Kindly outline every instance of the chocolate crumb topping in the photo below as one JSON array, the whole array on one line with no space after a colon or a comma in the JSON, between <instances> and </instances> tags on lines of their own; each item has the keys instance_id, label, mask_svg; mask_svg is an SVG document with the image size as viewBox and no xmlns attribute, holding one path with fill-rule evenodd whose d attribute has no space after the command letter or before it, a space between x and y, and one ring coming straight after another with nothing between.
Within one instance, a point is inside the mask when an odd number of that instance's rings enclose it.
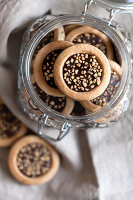
<instances>
[{"instance_id":1,"label":"chocolate crumb topping","mask_svg":"<svg viewBox=\"0 0 133 200\"><path fill-rule=\"evenodd\" d=\"M0 105L0 138L4 139L9 138L15 135L16 133L19 129L21 125L21 123L11 112L6 106L7 105L1 104Z\"/></svg>"},{"instance_id":2,"label":"chocolate crumb topping","mask_svg":"<svg viewBox=\"0 0 133 200\"><path fill-rule=\"evenodd\" d=\"M37 84L38 83L36 83L35 82L33 86L38 95L45 104L51 108L59 112L62 112L65 107L66 103L66 98L64 97L56 97L49 95L48 95L42 90L41 90Z\"/></svg>"},{"instance_id":3,"label":"chocolate crumb topping","mask_svg":"<svg viewBox=\"0 0 133 200\"><path fill-rule=\"evenodd\" d=\"M64 65L63 70L63 77L65 81L65 82L70 89L75 91L78 92L87 92L93 89L97 86L100 85L102 76L102 71L103 71L96 58L96 56L94 56L87 54L81 53L77 53L79 54L74 54L74 55L68 58Z\"/></svg>"},{"instance_id":4,"label":"chocolate crumb topping","mask_svg":"<svg viewBox=\"0 0 133 200\"><path fill-rule=\"evenodd\" d=\"M60 49L56 50L55 50L51 52L51 53L47 55L43 62L42 69L43 74L44 78L49 86L53 87L53 88L57 89L57 87L54 81L54 75L53 70L54 64L58 55L60 54L62 50Z\"/></svg>"},{"instance_id":5,"label":"chocolate crumb topping","mask_svg":"<svg viewBox=\"0 0 133 200\"><path fill-rule=\"evenodd\" d=\"M73 116L81 116L85 115L85 108L77 101L75 101L75 105L73 110L71 114Z\"/></svg>"},{"instance_id":6,"label":"chocolate crumb topping","mask_svg":"<svg viewBox=\"0 0 133 200\"><path fill-rule=\"evenodd\" d=\"M41 41L37 46L34 53L33 58L34 58L41 48L45 46L47 44L53 41L54 39L54 32L53 31L49 33L41 40Z\"/></svg>"},{"instance_id":7,"label":"chocolate crumb topping","mask_svg":"<svg viewBox=\"0 0 133 200\"><path fill-rule=\"evenodd\" d=\"M107 55L107 50L103 40L102 39L102 38L95 34L89 33L86 33L82 34L76 37L73 41L73 43L77 44L80 43L86 44L90 44L98 48L106 55Z\"/></svg>"},{"instance_id":8,"label":"chocolate crumb topping","mask_svg":"<svg viewBox=\"0 0 133 200\"><path fill-rule=\"evenodd\" d=\"M116 72L112 71L111 73L111 77L110 82L104 93L98 97L90 101L93 103L97 105L104 106L106 106L109 101L114 97L116 93L119 88L120 83L120 79Z\"/></svg>"},{"instance_id":9,"label":"chocolate crumb topping","mask_svg":"<svg viewBox=\"0 0 133 200\"><path fill-rule=\"evenodd\" d=\"M28 144L21 149L18 154L17 159L17 166L21 173L28 177L35 178L43 175L47 173L51 167L52 161L51 153L50 152L43 144L37 143L30 143L32 144Z\"/></svg>"}]
</instances>

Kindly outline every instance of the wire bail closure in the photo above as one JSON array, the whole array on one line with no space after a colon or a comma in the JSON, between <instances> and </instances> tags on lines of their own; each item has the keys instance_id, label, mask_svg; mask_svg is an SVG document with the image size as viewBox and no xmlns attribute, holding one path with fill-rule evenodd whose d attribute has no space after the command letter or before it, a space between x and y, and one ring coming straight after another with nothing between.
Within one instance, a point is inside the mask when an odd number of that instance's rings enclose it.
<instances>
[{"instance_id":1,"label":"wire bail closure","mask_svg":"<svg viewBox=\"0 0 133 200\"><path fill-rule=\"evenodd\" d=\"M43 130L45 126L46 127L50 126L48 123L49 116L44 114L40 114L42 115L39 115L38 122L38 133L42 138L51 140L52 141L56 142L61 140L68 134L71 127L71 125L67 122L63 123L63 124L60 130L59 129L59 133L56 138L46 135Z\"/></svg>"},{"instance_id":2,"label":"wire bail closure","mask_svg":"<svg viewBox=\"0 0 133 200\"><path fill-rule=\"evenodd\" d=\"M84 7L84 11L81 13L84 15L88 14L87 13L87 11L90 5L91 6L93 4L95 4L94 0L89 0L85 3Z\"/></svg>"},{"instance_id":3,"label":"wire bail closure","mask_svg":"<svg viewBox=\"0 0 133 200\"><path fill-rule=\"evenodd\" d=\"M118 9L111 8L113 9L105 9L110 13L109 16L109 20L105 20L107 21L109 26L110 26L114 18L116 13L120 12L120 10ZM89 7L93 4L99 3L93 0L89 0L85 3L84 7L84 11L82 13L83 16L86 16L87 15L87 11Z\"/></svg>"}]
</instances>

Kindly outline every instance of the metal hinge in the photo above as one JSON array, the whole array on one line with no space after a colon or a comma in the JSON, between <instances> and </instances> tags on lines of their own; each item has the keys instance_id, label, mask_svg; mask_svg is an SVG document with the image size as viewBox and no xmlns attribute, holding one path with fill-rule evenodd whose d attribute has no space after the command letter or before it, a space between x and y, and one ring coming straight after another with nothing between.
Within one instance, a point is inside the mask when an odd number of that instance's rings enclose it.
<instances>
[{"instance_id":1,"label":"metal hinge","mask_svg":"<svg viewBox=\"0 0 133 200\"><path fill-rule=\"evenodd\" d=\"M64 122L62 125L60 130L59 131L58 135L55 137L50 136L45 133L46 129L44 132L44 127L46 127L50 126L48 122L49 116L44 114L41 114L38 119L38 133L42 138L51 140L52 141L59 141L61 140L68 134L71 127L71 126L68 122Z\"/></svg>"},{"instance_id":2,"label":"metal hinge","mask_svg":"<svg viewBox=\"0 0 133 200\"><path fill-rule=\"evenodd\" d=\"M107 25L111 25L111 24L115 16L115 14L119 12L120 10L112 8L113 9L106 9L109 13L109 19L106 19L106 22L109 24ZM98 3L94 0L89 0L85 3L84 7L84 11L82 13L85 17L87 15L87 11L90 6L95 4ZM99 17L97 17L100 19L103 19ZM105 19L104 20L105 22Z\"/></svg>"}]
</instances>

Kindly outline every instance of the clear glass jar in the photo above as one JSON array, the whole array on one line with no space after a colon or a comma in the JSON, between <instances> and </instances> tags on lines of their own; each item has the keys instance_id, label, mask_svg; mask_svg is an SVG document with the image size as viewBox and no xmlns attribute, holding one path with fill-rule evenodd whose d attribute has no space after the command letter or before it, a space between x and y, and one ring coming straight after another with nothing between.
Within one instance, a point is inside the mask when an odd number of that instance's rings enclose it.
<instances>
[{"instance_id":1,"label":"clear glass jar","mask_svg":"<svg viewBox=\"0 0 133 200\"><path fill-rule=\"evenodd\" d=\"M38 134L45 138L48 138L55 141L61 140L69 131L70 128L75 127L79 128L80 127L84 128L93 127L106 127L111 125L119 120L124 114L127 110L129 106L130 97L131 91L131 68L132 64L131 53L131 41L129 35L119 24L115 23L111 24L108 20L104 20L94 16L85 13L88 5L88 2L85 6L85 10L82 15L78 16L72 15L62 15L58 16L48 15L42 17L36 20L27 30L24 35L21 49L20 54L20 59L18 79L18 97L23 110L31 119L35 120L38 127ZM35 91L31 82L30 73L30 67L33 54L37 46L44 36L53 30L63 25L68 25L70 24L81 24L90 26L99 30L108 36L112 41L114 45L118 49L121 58L123 73L122 79L118 90L114 98L104 107L99 111L81 116L64 115L52 109L45 104L38 96ZM59 133L54 137L49 136L45 133L44 126L53 127L59 129ZM28 99L29 99L34 103L32 107ZM121 34L123 35L123 39L121 39ZM35 112L36 109L39 112Z\"/></svg>"}]
</instances>

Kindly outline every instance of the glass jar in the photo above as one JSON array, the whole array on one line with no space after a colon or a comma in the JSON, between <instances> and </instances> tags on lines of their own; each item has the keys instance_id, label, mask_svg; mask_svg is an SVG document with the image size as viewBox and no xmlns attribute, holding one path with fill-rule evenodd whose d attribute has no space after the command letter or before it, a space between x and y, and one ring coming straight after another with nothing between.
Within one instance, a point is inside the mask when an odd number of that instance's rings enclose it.
<instances>
[{"instance_id":1,"label":"glass jar","mask_svg":"<svg viewBox=\"0 0 133 200\"><path fill-rule=\"evenodd\" d=\"M20 60L18 78L18 97L23 110L31 119L35 120L38 127L38 134L44 138L49 139L56 141L60 140L69 132L70 128L75 127L79 128L100 127L106 127L111 125L119 120L124 114L127 110L129 106L130 97L131 91L131 68L132 64L131 53L131 48L132 44L128 33L118 24L112 21L113 17L116 12L121 11L126 10L131 11L131 10L128 4L125 10L125 5L123 4L124 7L120 8L121 4L113 3L114 7L112 5L112 1L102 1L98 0L94 3L100 4L99 3L105 6L109 6L110 10L110 20L103 19L87 14L87 10L90 5L95 2L89 0L85 5L84 10L82 14L77 16L73 15L59 15L61 16L47 15L43 16L36 20L27 30L24 35L21 49L20 54ZM114 45L119 51L121 59L123 74L119 89L113 99L103 108L96 112L87 114L83 116L75 116L69 115L67 116L55 111L46 105L38 96L35 91L31 82L30 71L31 62L33 54L36 48L39 43L43 38L47 34L60 26L68 25L71 24L81 24L90 26L97 29L107 35L112 41ZM58 129L59 131L56 136L50 136L46 134L45 127L53 127Z\"/></svg>"}]
</instances>

